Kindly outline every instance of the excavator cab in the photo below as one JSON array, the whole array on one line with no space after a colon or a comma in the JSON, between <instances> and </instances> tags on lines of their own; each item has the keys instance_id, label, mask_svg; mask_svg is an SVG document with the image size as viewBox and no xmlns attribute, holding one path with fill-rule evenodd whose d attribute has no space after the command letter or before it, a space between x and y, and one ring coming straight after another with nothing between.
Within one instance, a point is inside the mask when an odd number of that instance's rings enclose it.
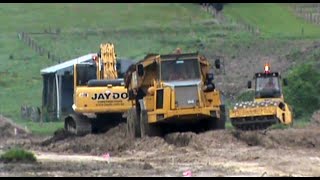
<instances>
[{"instance_id":1,"label":"excavator cab","mask_svg":"<svg viewBox=\"0 0 320 180\"><path fill-rule=\"evenodd\" d=\"M97 69L97 67L95 63L93 62L89 63L81 63L75 64L75 71L74 71L76 74L75 78L76 86L86 86L90 80L95 79L97 79L97 73L96 75Z\"/></svg>"}]
</instances>

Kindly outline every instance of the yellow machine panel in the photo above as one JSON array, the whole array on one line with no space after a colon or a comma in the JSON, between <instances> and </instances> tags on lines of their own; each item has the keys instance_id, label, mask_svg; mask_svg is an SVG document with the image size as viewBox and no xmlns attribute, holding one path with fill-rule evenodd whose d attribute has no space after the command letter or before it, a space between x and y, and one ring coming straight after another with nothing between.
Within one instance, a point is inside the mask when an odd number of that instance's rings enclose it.
<instances>
[{"instance_id":1,"label":"yellow machine panel","mask_svg":"<svg viewBox=\"0 0 320 180\"><path fill-rule=\"evenodd\" d=\"M74 106L74 110L77 112L82 113L100 113L111 112L113 113L120 112L124 113L125 112L133 106L129 100L128 102L128 98L127 89L123 87L125 86L113 86L115 87L109 86L111 87L93 87L89 88L85 87L78 87L76 91L75 96L77 96L77 98L75 98Z\"/></svg>"},{"instance_id":2,"label":"yellow machine panel","mask_svg":"<svg viewBox=\"0 0 320 180\"><path fill-rule=\"evenodd\" d=\"M277 113L277 107L273 106L271 107L262 107L248 108L238 109L230 110L230 118L234 118L238 117L239 118L243 117L247 117L264 116L273 115Z\"/></svg>"},{"instance_id":3,"label":"yellow machine panel","mask_svg":"<svg viewBox=\"0 0 320 180\"><path fill-rule=\"evenodd\" d=\"M293 120L291 108L284 102L284 98L282 93L281 78L280 74L277 72L271 72L270 67L267 63L265 66L264 72L255 74L255 97L253 101L236 103L234 107L229 110L229 116L232 124L235 128L243 130L251 130L264 129L274 124L280 123L283 124L288 125L292 124ZM248 88L251 88L251 80L248 83ZM283 84L287 85L286 79Z\"/></svg>"}]
</instances>

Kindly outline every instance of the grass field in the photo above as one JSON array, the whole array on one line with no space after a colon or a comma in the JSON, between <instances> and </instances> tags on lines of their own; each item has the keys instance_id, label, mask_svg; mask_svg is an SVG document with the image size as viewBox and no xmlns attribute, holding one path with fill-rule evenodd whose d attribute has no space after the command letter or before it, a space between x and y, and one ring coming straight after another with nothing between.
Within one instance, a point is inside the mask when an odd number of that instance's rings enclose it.
<instances>
[{"instance_id":1,"label":"grass field","mask_svg":"<svg viewBox=\"0 0 320 180\"><path fill-rule=\"evenodd\" d=\"M249 3L251 4L244 3L238 4L230 4L225 10L225 14L226 14L233 19L242 21L249 24L259 28L262 36L274 38L319 38L320 36L319 25L315 25L307 22L303 19L294 15L292 7L287 4L273 3Z\"/></svg>"},{"instance_id":2,"label":"grass field","mask_svg":"<svg viewBox=\"0 0 320 180\"><path fill-rule=\"evenodd\" d=\"M181 47L185 51L203 51L207 52L218 51L230 52L234 50L234 46L224 44L237 44L250 43L258 38L238 28L236 21L246 19L247 23L260 27L263 37L272 38L284 37L289 39L294 38L320 37L320 33L317 26L307 23L301 19L295 17L291 12L290 8L282 4L271 4L266 6L262 4L230 4L224 7L224 14L233 21L222 22L218 24L214 23L212 15L202 10L200 6L193 4L154 4L150 3L124 4L66 4L49 4L36 4L7 3L0 6L0 29L1 33L0 38L0 92L0 113L26 126L34 132L38 133L53 132L54 128L62 127L62 123L57 123L40 127L38 123L27 122L20 119L20 106L23 104L41 107L42 78L39 73L41 69L57 63L37 54L22 42L18 40L17 33L23 31L27 32L40 33L49 28L58 28L62 31L59 35L37 34L31 34L32 38L39 44L58 56L62 61L74 58L89 53L97 51L100 43L114 42L118 56L137 60L150 52L164 53L171 52L177 47ZM301 36L301 26L304 26L304 36ZM14 58L9 59L10 55Z\"/></svg>"}]
</instances>

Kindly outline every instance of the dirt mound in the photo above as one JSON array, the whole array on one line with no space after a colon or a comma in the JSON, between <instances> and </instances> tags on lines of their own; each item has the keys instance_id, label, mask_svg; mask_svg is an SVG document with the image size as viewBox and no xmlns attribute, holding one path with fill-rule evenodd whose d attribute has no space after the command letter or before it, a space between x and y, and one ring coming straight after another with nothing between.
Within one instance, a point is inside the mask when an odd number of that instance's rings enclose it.
<instances>
[{"instance_id":1,"label":"dirt mound","mask_svg":"<svg viewBox=\"0 0 320 180\"><path fill-rule=\"evenodd\" d=\"M135 140L136 141L131 140L126 137L126 124L122 123L103 134L91 134L81 137L74 136L62 130L57 131L53 137L41 143L41 150L47 151L69 153L89 154L94 155L101 155L107 152L111 155L120 155L123 153L131 151L144 151L148 152L152 149L156 149L160 151L167 151L185 147L189 149L193 149L197 151L206 151L207 149L222 148L234 148L247 145L252 146L260 146L268 148L289 147L315 148L320 149L320 132L317 127L313 127L302 129L277 129L266 131L242 131L226 130L210 131L198 134L191 132L180 132L168 134L164 137L147 137Z\"/></svg>"},{"instance_id":2,"label":"dirt mound","mask_svg":"<svg viewBox=\"0 0 320 180\"><path fill-rule=\"evenodd\" d=\"M156 149L162 151L160 150L165 150L172 149L174 146L167 143L164 138L160 137L143 137L145 138L137 139L134 143L134 145L130 147L131 150L140 151L144 151L148 152L153 149L154 150Z\"/></svg>"},{"instance_id":3,"label":"dirt mound","mask_svg":"<svg viewBox=\"0 0 320 180\"><path fill-rule=\"evenodd\" d=\"M171 145L166 142L164 138L158 137L147 137L135 140L135 141L128 139L126 135L126 124L122 123L103 134L89 134L82 137L78 137L73 135L66 132L62 129L55 132L54 136L42 142L40 149L47 151L69 153L80 153L96 155L100 155L107 152L113 155L118 155L127 150L144 151L148 151L151 149L168 149Z\"/></svg>"},{"instance_id":4,"label":"dirt mound","mask_svg":"<svg viewBox=\"0 0 320 180\"><path fill-rule=\"evenodd\" d=\"M100 155L107 152L113 155L118 155L128 150L141 151L150 151L150 149L157 149L161 151L165 151L171 149L183 147L189 147L198 150L203 150L209 147L219 147L223 146L227 143L237 144L237 140L228 130L224 131L213 131L197 134L192 132L174 133L169 134L164 137L147 137L138 139L134 141L131 140L126 137L126 124L122 123L103 134L91 134L81 137L74 136L62 130L56 131L53 137L44 141L40 144L40 149L46 151L69 153L79 153L96 155Z\"/></svg>"},{"instance_id":5,"label":"dirt mound","mask_svg":"<svg viewBox=\"0 0 320 180\"><path fill-rule=\"evenodd\" d=\"M312 148L320 149L320 132L318 128L292 129L281 129L266 131L234 131L233 134L236 138L246 143L250 146L262 146L267 148L288 147Z\"/></svg>"},{"instance_id":6,"label":"dirt mound","mask_svg":"<svg viewBox=\"0 0 320 180\"><path fill-rule=\"evenodd\" d=\"M164 137L166 138L164 138L167 143L175 145L177 147L187 147L187 146L199 151L204 150L208 148L220 148L226 146L230 146L230 144L237 145L239 145L243 142L238 142L238 141L232 134L229 130L217 130L215 131L210 131L202 133L197 134L192 132L176 133L169 134Z\"/></svg>"},{"instance_id":7,"label":"dirt mound","mask_svg":"<svg viewBox=\"0 0 320 180\"><path fill-rule=\"evenodd\" d=\"M129 148L133 143L127 139L125 133L126 125L123 123L113 128L107 132L103 134L89 134L82 137L78 137L71 135L63 130L58 130L53 137L41 143L42 147L41 146L42 150L57 152L72 153L88 153L94 155L100 155L107 152L111 154L117 154Z\"/></svg>"},{"instance_id":8,"label":"dirt mound","mask_svg":"<svg viewBox=\"0 0 320 180\"><path fill-rule=\"evenodd\" d=\"M1 115L0 116L0 139L5 139L17 136L24 136L29 133L28 131L19 126L15 124L9 119Z\"/></svg>"},{"instance_id":9,"label":"dirt mound","mask_svg":"<svg viewBox=\"0 0 320 180\"><path fill-rule=\"evenodd\" d=\"M164 138L167 143L172 144L178 147L184 147L189 145L194 138L195 138L196 134L192 132L188 132L182 133L178 132L176 133L172 133L165 136Z\"/></svg>"},{"instance_id":10,"label":"dirt mound","mask_svg":"<svg viewBox=\"0 0 320 180\"><path fill-rule=\"evenodd\" d=\"M313 114L311 121L312 125L320 126L320 110L319 110L314 113Z\"/></svg>"},{"instance_id":11,"label":"dirt mound","mask_svg":"<svg viewBox=\"0 0 320 180\"><path fill-rule=\"evenodd\" d=\"M42 146L46 146L59 141L66 139L66 138L74 136L74 135L71 134L63 129L57 129L59 130L55 131L53 136L48 139L47 139L40 143Z\"/></svg>"}]
</instances>

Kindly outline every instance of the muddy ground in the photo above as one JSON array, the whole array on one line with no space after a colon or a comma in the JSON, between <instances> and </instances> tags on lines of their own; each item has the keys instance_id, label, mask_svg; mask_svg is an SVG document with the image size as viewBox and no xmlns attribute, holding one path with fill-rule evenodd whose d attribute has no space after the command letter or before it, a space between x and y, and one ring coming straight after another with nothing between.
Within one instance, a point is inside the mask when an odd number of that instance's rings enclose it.
<instances>
[{"instance_id":1,"label":"muddy ground","mask_svg":"<svg viewBox=\"0 0 320 180\"><path fill-rule=\"evenodd\" d=\"M320 117L316 112L313 117L313 123L308 127L301 129L278 129L263 131L242 132L233 130L220 130L197 134L190 132L169 134L163 138L157 137L138 139L134 141L126 138L125 131L125 124L121 124L105 133L80 137L73 136L61 130L57 131L53 137L35 137L21 130L16 136L12 130L13 123L7 123L8 119L1 117L0 125L1 141L0 149L5 150L15 146L21 146L35 152L38 162L31 164L8 164L0 163L0 176L183 176L184 171L191 170L192 176L320 176L320 134L319 127ZM108 160L102 156L107 153L111 156ZM6 132L2 129L11 129ZM2 136L5 132L7 136Z\"/></svg>"}]
</instances>

